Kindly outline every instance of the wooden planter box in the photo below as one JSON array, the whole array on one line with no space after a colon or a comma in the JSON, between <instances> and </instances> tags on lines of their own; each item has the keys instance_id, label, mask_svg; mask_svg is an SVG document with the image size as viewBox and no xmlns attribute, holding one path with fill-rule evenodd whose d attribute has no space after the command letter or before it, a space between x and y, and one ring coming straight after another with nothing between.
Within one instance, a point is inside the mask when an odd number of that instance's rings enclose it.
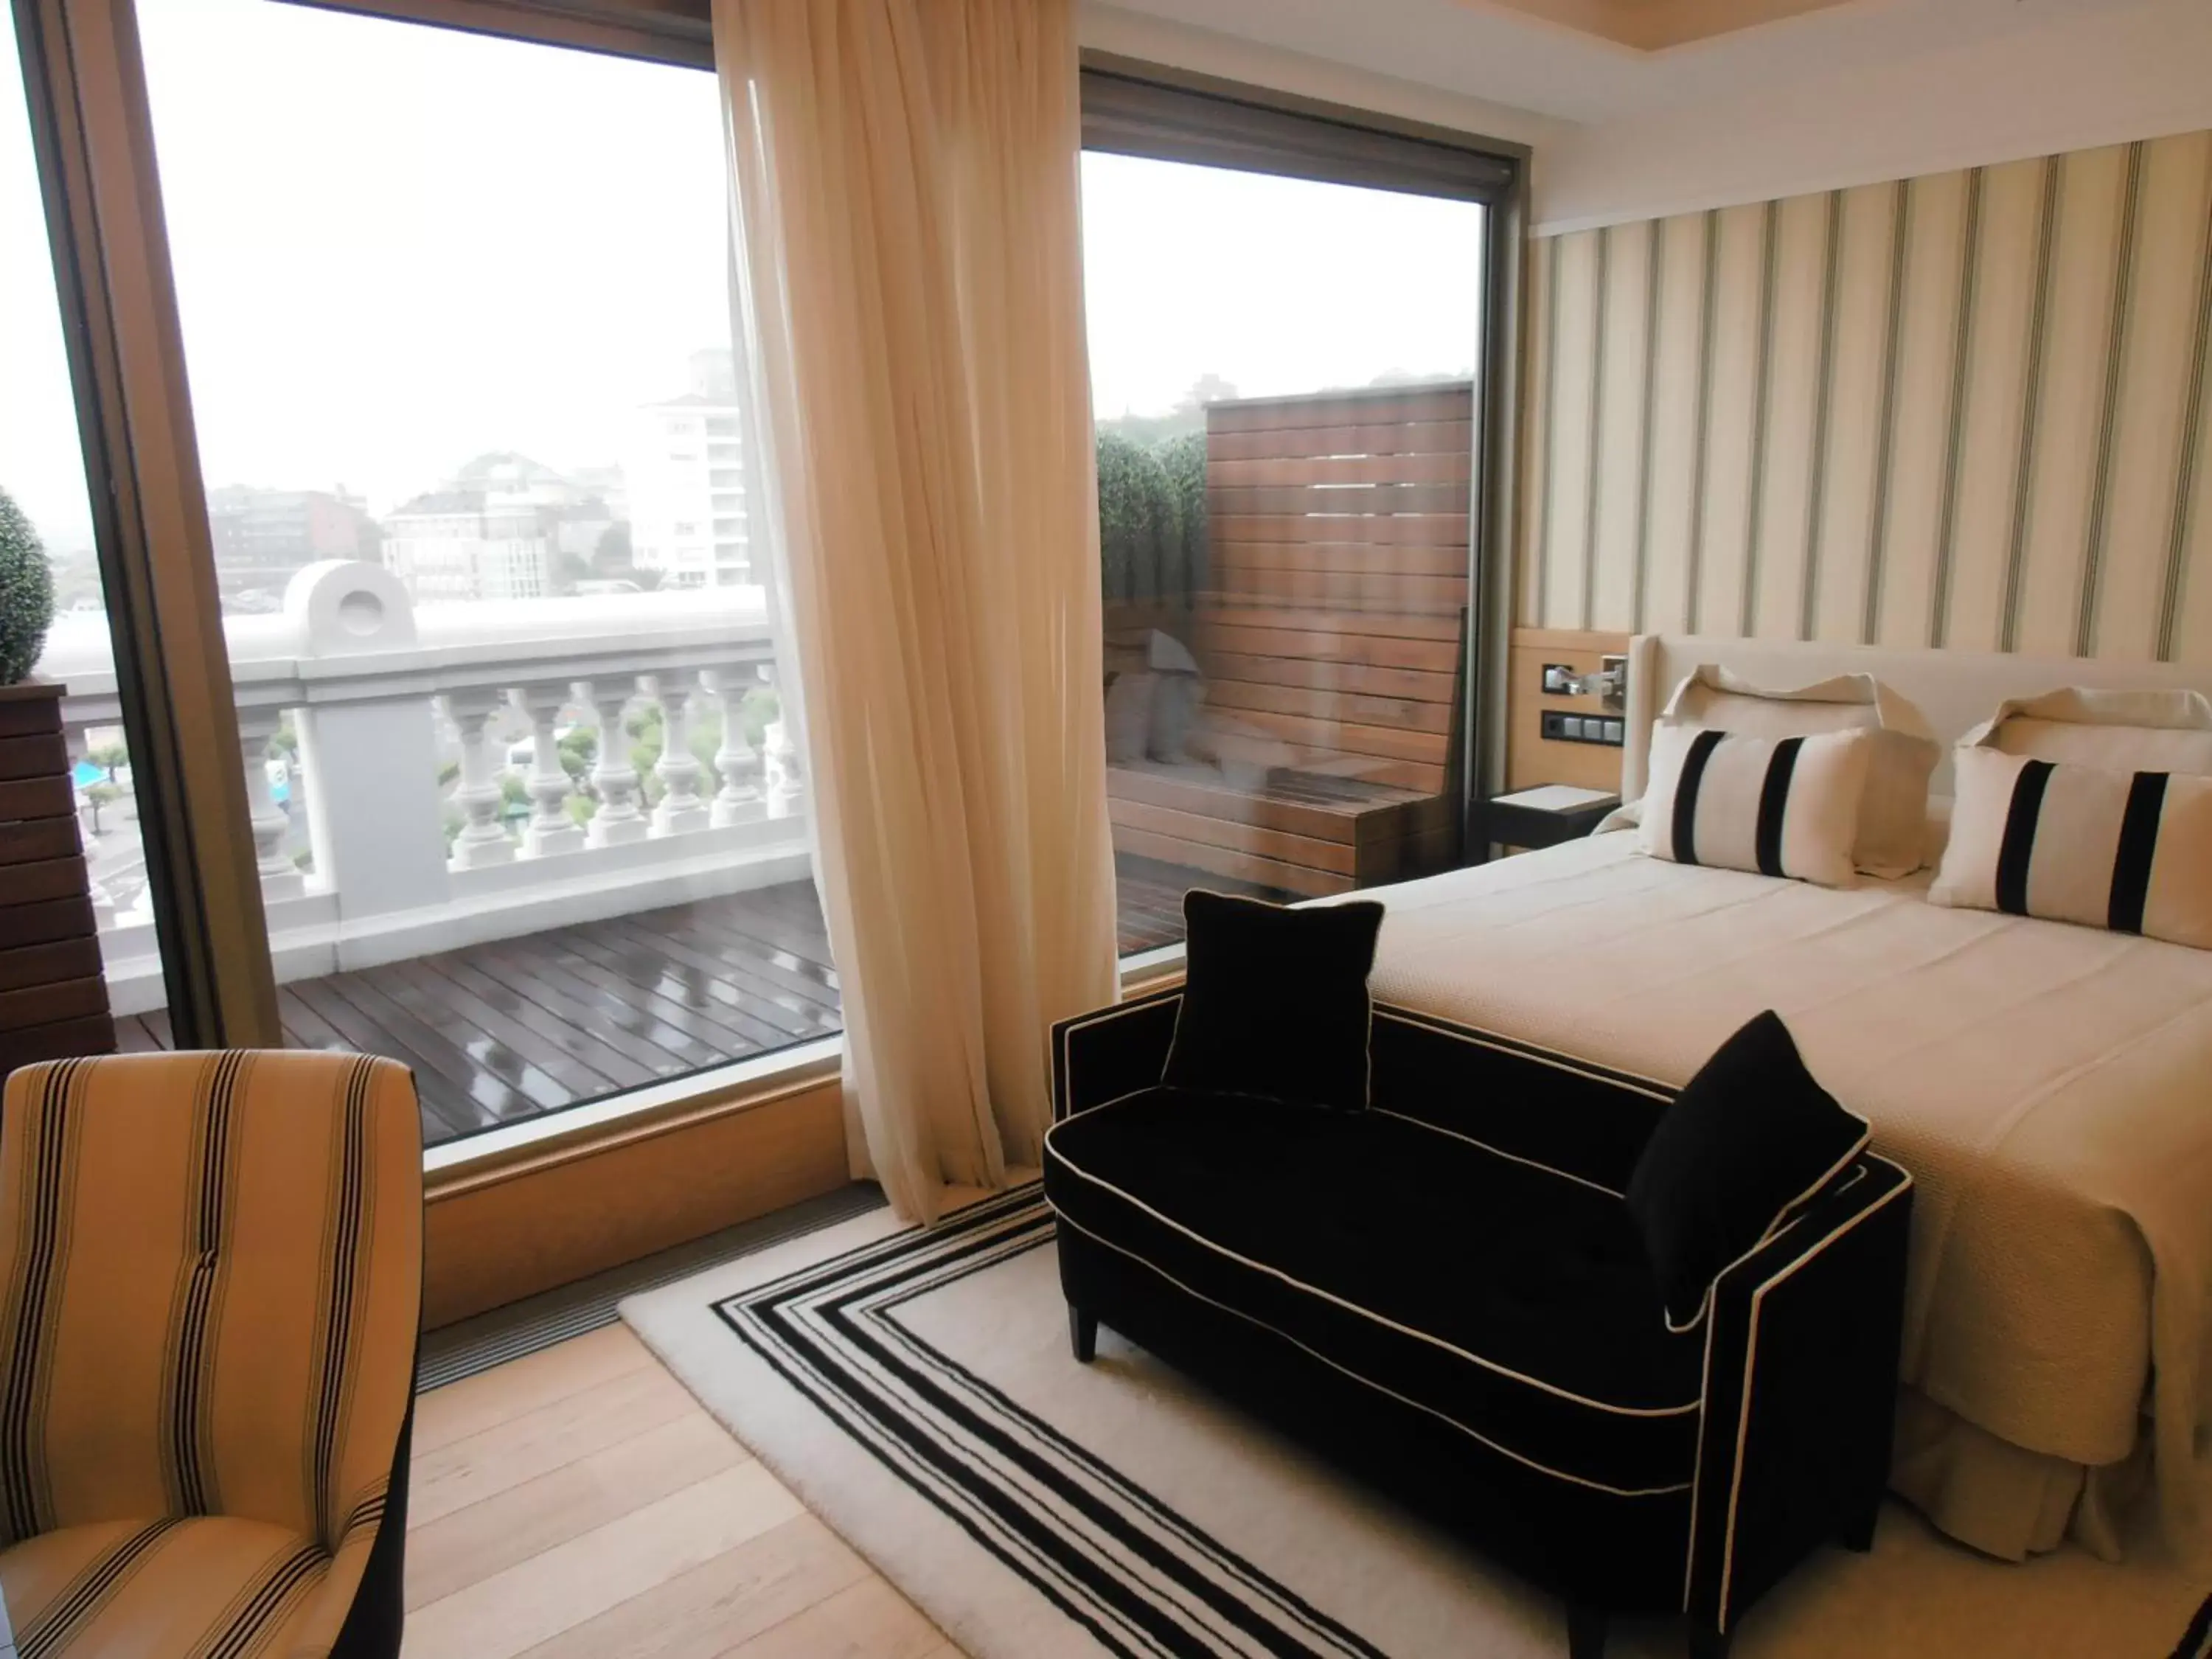
<instances>
[{"instance_id":1,"label":"wooden planter box","mask_svg":"<svg viewBox=\"0 0 2212 1659\"><path fill-rule=\"evenodd\" d=\"M115 1043L60 712L63 685L30 683L0 688L0 1074L35 1060L112 1052Z\"/></svg>"}]
</instances>

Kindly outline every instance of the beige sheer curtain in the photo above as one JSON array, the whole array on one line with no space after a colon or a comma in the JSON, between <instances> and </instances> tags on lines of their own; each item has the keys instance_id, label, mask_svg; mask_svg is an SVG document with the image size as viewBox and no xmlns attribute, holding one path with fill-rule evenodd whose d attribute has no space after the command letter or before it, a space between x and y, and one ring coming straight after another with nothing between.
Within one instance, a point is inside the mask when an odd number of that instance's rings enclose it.
<instances>
[{"instance_id":1,"label":"beige sheer curtain","mask_svg":"<svg viewBox=\"0 0 2212 1659\"><path fill-rule=\"evenodd\" d=\"M1113 872L1104 799L1098 562L1079 234L1079 96L1071 0L716 0L714 23L736 191L738 327L753 395L759 526L780 553L781 599L797 660L824 908L844 994L847 1102L871 1168L902 1214L933 1219L945 1181L999 1185L1011 1165L1036 1164L1048 1114L1048 1024L1115 995Z\"/></svg>"}]
</instances>

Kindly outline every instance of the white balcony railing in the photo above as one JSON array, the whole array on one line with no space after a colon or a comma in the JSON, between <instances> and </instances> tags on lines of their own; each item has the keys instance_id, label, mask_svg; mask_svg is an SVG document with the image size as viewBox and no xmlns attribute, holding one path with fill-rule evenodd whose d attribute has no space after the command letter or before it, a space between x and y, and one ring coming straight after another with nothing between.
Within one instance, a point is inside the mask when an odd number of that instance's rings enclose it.
<instances>
[{"instance_id":1,"label":"white balcony railing","mask_svg":"<svg viewBox=\"0 0 2212 1659\"><path fill-rule=\"evenodd\" d=\"M776 663L762 589L745 587L416 607L380 565L333 561L302 570L291 580L282 614L226 618L240 750L276 975L283 982L801 878L808 864L800 763L780 720L769 720L759 750L747 738L746 695L775 687ZM63 710L76 756L87 755L88 734L121 724L105 617L75 613L58 620L38 672L69 687ZM96 892L111 1000L121 1014L159 1007L163 993L148 909ZM664 740L650 784L634 768L629 720L658 708ZM94 884L131 855L128 837L94 838ZM562 763L562 738L588 729L596 753L580 781ZM691 747L702 708L720 717L711 777ZM270 743L288 725L297 748L271 769Z\"/></svg>"}]
</instances>

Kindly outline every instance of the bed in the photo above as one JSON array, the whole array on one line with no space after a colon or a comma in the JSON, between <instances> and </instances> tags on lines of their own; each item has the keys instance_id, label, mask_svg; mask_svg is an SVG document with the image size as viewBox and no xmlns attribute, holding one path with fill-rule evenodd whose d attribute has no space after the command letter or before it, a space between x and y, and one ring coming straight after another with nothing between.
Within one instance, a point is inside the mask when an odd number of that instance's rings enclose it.
<instances>
[{"instance_id":1,"label":"bed","mask_svg":"<svg viewBox=\"0 0 2212 1659\"><path fill-rule=\"evenodd\" d=\"M1388 908L1372 982L1379 1001L1677 1085L1739 1024L1767 1006L1784 1015L1816 1074L1875 1127L1875 1145L1917 1177L1894 1486L1948 1533L1994 1555L2017 1559L2072 1537L2104 1556L2120 1553L2119 1515L2153 1484L2168 1537L2195 1536L2198 1425L2211 1421L2212 1239L2212 953L2097 930L1926 903L1930 872L1842 890L1640 857L1633 834L1620 831L1373 892ZM2067 685L2212 687L2212 675L2178 668L1647 635L1632 647L1624 799L1640 795L1650 722L1674 683L1705 661L1776 687L1869 671L1917 703L1946 746L2008 698ZM1948 754L1931 793L1948 794Z\"/></svg>"}]
</instances>

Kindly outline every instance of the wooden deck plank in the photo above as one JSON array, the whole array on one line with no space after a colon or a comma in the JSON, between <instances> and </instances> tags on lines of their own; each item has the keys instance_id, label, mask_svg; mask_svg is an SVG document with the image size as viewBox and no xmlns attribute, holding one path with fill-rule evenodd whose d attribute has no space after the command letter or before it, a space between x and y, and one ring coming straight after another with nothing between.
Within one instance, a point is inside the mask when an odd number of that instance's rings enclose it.
<instances>
[{"instance_id":1,"label":"wooden deck plank","mask_svg":"<svg viewBox=\"0 0 2212 1659\"><path fill-rule=\"evenodd\" d=\"M654 947L675 961L695 967L744 994L747 1007L759 1018L789 1032L793 1038L811 1036L823 1011L821 1004L752 973L744 956L719 948L712 939L696 940L687 931L671 927L653 934L628 923L614 923L615 933Z\"/></svg>"},{"instance_id":2,"label":"wooden deck plank","mask_svg":"<svg viewBox=\"0 0 2212 1659\"><path fill-rule=\"evenodd\" d=\"M593 1011L570 1002L532 967L520 965L498 951L486 950L466 959L426 959L424 968L448 981L512 1024L517 1047L526 1053L528 1042L568 1057L604 1078L600 1089L630 1087L684 1070L684 1063L656 1046L629 1036L610 1020L586 1024ZM550 1054L538 1061L547 1067Z\"/></svg>"},{"instance_id":3,"label":"wooden deck plank","mask_svg":"<svg viewBox=\"0 0 2212 1659\"><path fill-rule=\"evenodd\" d=\"M784 1040L781 1033L709 994L703 975L675 974L665 959L648 952L628 950L605 940L557 933L541 937L563 969L580 980L610 991L637 997L655 1013L706 1047L721 1049L726 1057L753 1052Z\"/></svg>"},{"instance_id":4,"label":"wooden deck plank","mask_svg":"<svg viewBox=\"0 0 2212 1659\"><path fill-rule=\"evenodd\" d=\"M423 1103L425 1141L431 1146L635 1086L831 1035L842 1029L840 988L812 883L799 881L446 951L418 959L290 982L279 988L280 1021L289 1046L384 1054L413 1067ZM1127 954L1182 938L1181 896L1189 885L1279 896L1255 884L1139 857L1118 857L1119 948ZM149 1051L174 1046L166 1013L157 1011L118 1019L118 1041L127 1048Z\"/></svg>"},{"instance_id":5,"label":"wooden deck plank","mask_svg":"<svg viewBox=\"0 0 2212 1659\"><path fill-rule=\"evenodd\" d=\"M406 1062L416 1070L417 1091L424 1114L425 1144L435 1144L499 1122L501 1112L477 1099L477 1085L449 1081L387 1036L374 1022L365 1019L324 980L295 981L290 988L297 997L339 1034L355 1051L386 1055ZM504 1084L486 1073L476 1083L502 1097L513 1097Z\"/></svg>"},{"instance_id":6,"label":"wooden deck plank","mask_svg":"<svg viewBox=\"0 0 2212 1659\"><path fill-rule=\"evenodd\" d=\"M502 988L490 981L469 978L470 969L459 966L459 979L438 973L424 962L395 963L362 971L359 977L473 1053L482 1040L500 1046L566 1091L592 1094L647 1081L653 1074L645 1067L626 1062L621 1054L585 1051L583 1040L538 1030L477 993L497 996Z\"/></svg>"},{"instance_id":7,"label":"wooden deck plank","mask_svg":"<svg viewBox=\"0 0 2212 1659\"><path fill-rule=\"evenodd\" d=\"M617 1032L639 1044L637 1053L654 1055L649 1062L657 1068L663 1055L684 1069L720 1063L730 1056L724 1044L705 1041L665 1018L640 987L623 985L619 995L573 972L567 954L545 948L539 935L529 941L532 949L519 959L497 958L519 974L526 970L533 988L542 988L559 1000L545 1006L573 1008L574 1017L611 1035Z\"/></svg>"},{"instance_id":8,"label":"wooden deck plank","mask_svg":"<svg viewBox=\"0 0 2212 1659\"><path fill-rule=\"evenodd\" d=\"M787 953L763 953L757 939L707 917L690 916L671 927L667 936L684 939L703 945L710 943L749 973L770 982L816 1006L834 1011L842 1005L838 988L806 972L804 964Z\"/></svg>"}]
</instances>

